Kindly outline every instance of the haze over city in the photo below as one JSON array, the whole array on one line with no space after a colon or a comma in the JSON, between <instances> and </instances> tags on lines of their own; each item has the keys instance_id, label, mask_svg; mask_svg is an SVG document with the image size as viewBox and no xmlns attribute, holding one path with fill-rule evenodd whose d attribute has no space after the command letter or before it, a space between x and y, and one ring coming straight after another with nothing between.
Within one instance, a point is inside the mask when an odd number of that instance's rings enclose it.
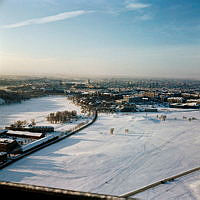
<instances>
[{"instance_id":1,"label":"haze over city","mask_svg":"<svg viewBox=\"0 0 200 200\"><path fill-rule=\"evenodd\" d=\"M92 77L96 76L153 77L199 79L200 73L200 42L199 35L200 33L199 16L200 2L197 0L176 0L172 1L162 0L84 0L67 1L49 0L45 0L41 1L37 0L0 0L0 74L9 75L35 75L39 74L48 75L85 76Z\"/></svg>"}]
</instances>

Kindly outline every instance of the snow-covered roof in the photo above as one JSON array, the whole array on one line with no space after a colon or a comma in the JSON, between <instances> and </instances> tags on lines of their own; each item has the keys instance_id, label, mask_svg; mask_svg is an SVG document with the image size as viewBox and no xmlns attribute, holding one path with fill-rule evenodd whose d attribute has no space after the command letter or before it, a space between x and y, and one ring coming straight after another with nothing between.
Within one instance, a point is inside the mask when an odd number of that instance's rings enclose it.
<instances>
[{"instance_id":1,"label":"snow-covered roof","mask_svg":"<svg viewBox=\"0 0 200 200\"><path fill-rule=\"evenodd\" d=\"M3 144L13 143L15 140L7 138L0 138L0 143L2 144L5 143Z\"/></svg>"},{"instance_id":2,"label":"snow-covered roof","mask_svg":"<svg viewBox=\"0 0 200 200\"><path fill-rule=\"evenodd\" d=\"M8 130L10 131L6 133L9 135L10 134L14 135L13 134L17 136L18 135L25 136L29 136L40 137L44 134L43 133L39 133L24 131L16 131Z\"/></svg>"}]
</instances>

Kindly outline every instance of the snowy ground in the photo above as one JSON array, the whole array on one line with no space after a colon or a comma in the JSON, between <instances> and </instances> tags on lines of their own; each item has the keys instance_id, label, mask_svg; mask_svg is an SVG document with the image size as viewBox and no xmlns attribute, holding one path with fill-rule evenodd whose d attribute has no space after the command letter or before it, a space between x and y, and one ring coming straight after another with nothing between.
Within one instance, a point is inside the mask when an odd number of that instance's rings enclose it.
<instances>
[{"instance_id":1,"label":"snowy ground","mask_svg":"<svg viewBox=\"0 0 200 200\"><path fill-rule=\"evenodd\" d=\"M0 172L0 180L5 181L10 181L68 189L101 193L120 195L149 184L192 168L200 166L200 111L194 111L176 110L170 109L170 111L163 111L159 113L141 113L100 115L97 121L91 126L75 135L18 161ZM177 180L168 184L164 184L156 188L137 195L140 199L200 199L200 173L197 172ZM160 121L157 117L156 115L167 114L167 121ZM199 120L188 121L182 117L195 117ZM114 128L114 135L110 134L110 128ZM47 108L44 112L50 112ZM125 129L128 129L128 133L125 133ZM62 107L63 104L58 104Z\"/></svg>"},{"instance_id":2,"label":"snowy ground","mask_svg":"<svg viewBox=\"0 0 200 200\"><path fill-rule=\"evenodd\" d=\"M168 199L172 200L176 199L185 200L193 199L196 200L200 199L200 173L198 170L198 172L185 176L174 181L170 183L167 183L163 185L161 185L152 189L150 189L142 193L136 195L133 197L137 197L139 199L146 199L150 200L163 199Z\"/></svg>"},{"instance_id":3,"label":"snowy ground","mask_svg":"<svg viewBox=\"0 0 200 200\"><path fill-rule=\"evenodd\" d=\"M80 113L80 107L74 105L71 101L67 100L67 98L62 96L47 96L49 97L36 98L22 102L21 104L19 103L7 105L1 105L0 108L0 128L3 128L7 125L9 125L14 122L18 120L25 120L30 121L31 119L35 119L38 126L39 125L50 125L55 127L57 131L64 131L74 126L74 123L65 125L61 124L55 124L53 125L46 121L46 118L49 113L54 112L68 110L76 110L79 115Z\"/></svg>"}]
</instances>

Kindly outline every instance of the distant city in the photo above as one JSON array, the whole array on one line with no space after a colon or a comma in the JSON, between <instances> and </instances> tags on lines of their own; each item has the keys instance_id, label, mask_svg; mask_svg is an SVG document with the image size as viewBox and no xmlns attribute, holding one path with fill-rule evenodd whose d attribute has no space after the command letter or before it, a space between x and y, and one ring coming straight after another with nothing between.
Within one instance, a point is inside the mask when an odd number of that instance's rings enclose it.
<instances>
[{"instance_id":1,"label":"distant city","mask_svg":"<svg viewBox=\"0 0 200 200\"><path fill-rule=\"evenodd\" d=\"M135 199L139 200L200 199L200 11L200 0L68 0L64 1L54 0L14 0L6 1L0 0L0 186L1 196L20 198L22 197L41 199L100 199Z\"/></svg>"},{"instance_id":2,"label":"distant city","mask_svg":"<svg viewBox=\"0 0 200 200\"><path fill-rule=\"evenodd\" d=\"M190 190L185 190L185 183L189 181L193 183L199 179L199 141L200 80L168 79L140 79L114 78L110 79L33 77L3 76L0 79L0 168L1 172L0 176L1 184L7 185L7 181L43 186L50 188L72 189L76 191L90 192L100 194L116 195L120 197L135 197L139 199L145 199L147 193L156 197L160 195L163 200L169 195L168 191L176 197L180 195L190 196ZM24 171L28 169L29 175ZM161 187L165 192L160 191ZM193 194L198 195L198 191Z\"/></svg>"},{"instance_id":3,"label":"distant city","mask_svg":"<svg viewBox=\"0 0 200 200\"><path fill-rule=\"evenodd\" d=\"M0 80L0 104L7 104L19 102L32 98L50 95L65 95L75 103L81 106L83 110L87 111L96 109L100 112L115 112L119 111L121 112L144 111L156 111L155 107L159 105L162 106L180 108L200 108L200 81L196 80L168 79L114 79L100 79L96 80L92 79L68 79L48 78L10 77L2 77Z\"/></svg>"}]
</instances>

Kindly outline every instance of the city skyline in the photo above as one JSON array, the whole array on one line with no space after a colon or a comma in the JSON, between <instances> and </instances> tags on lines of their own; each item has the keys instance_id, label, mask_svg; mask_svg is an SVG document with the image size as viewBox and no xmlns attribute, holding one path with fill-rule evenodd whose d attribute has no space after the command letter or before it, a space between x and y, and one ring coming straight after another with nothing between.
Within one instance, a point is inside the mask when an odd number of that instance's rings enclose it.
<instances>
[{"instance_id":1,"label":"city skyline","mask_svg":"<svg viewBox=\"0 0 200 200\"><path fill-rule=\"evenodd\" d=\"M199 14L200 4L197 0L175 0L171 2L164 0L113 0L109 1L103 0L84 0L68 1L46 0L41 1L37 0L32 0L28 1L22 0L0 1L0 69L1 74L32 75L48 75L83 76L94 77L103 76L107 77L111 76L116 77L154 77L199 79L200 75L200 40L199 36L200 28L199 22L200 18Z\"/></svg>"}]
</instances>

